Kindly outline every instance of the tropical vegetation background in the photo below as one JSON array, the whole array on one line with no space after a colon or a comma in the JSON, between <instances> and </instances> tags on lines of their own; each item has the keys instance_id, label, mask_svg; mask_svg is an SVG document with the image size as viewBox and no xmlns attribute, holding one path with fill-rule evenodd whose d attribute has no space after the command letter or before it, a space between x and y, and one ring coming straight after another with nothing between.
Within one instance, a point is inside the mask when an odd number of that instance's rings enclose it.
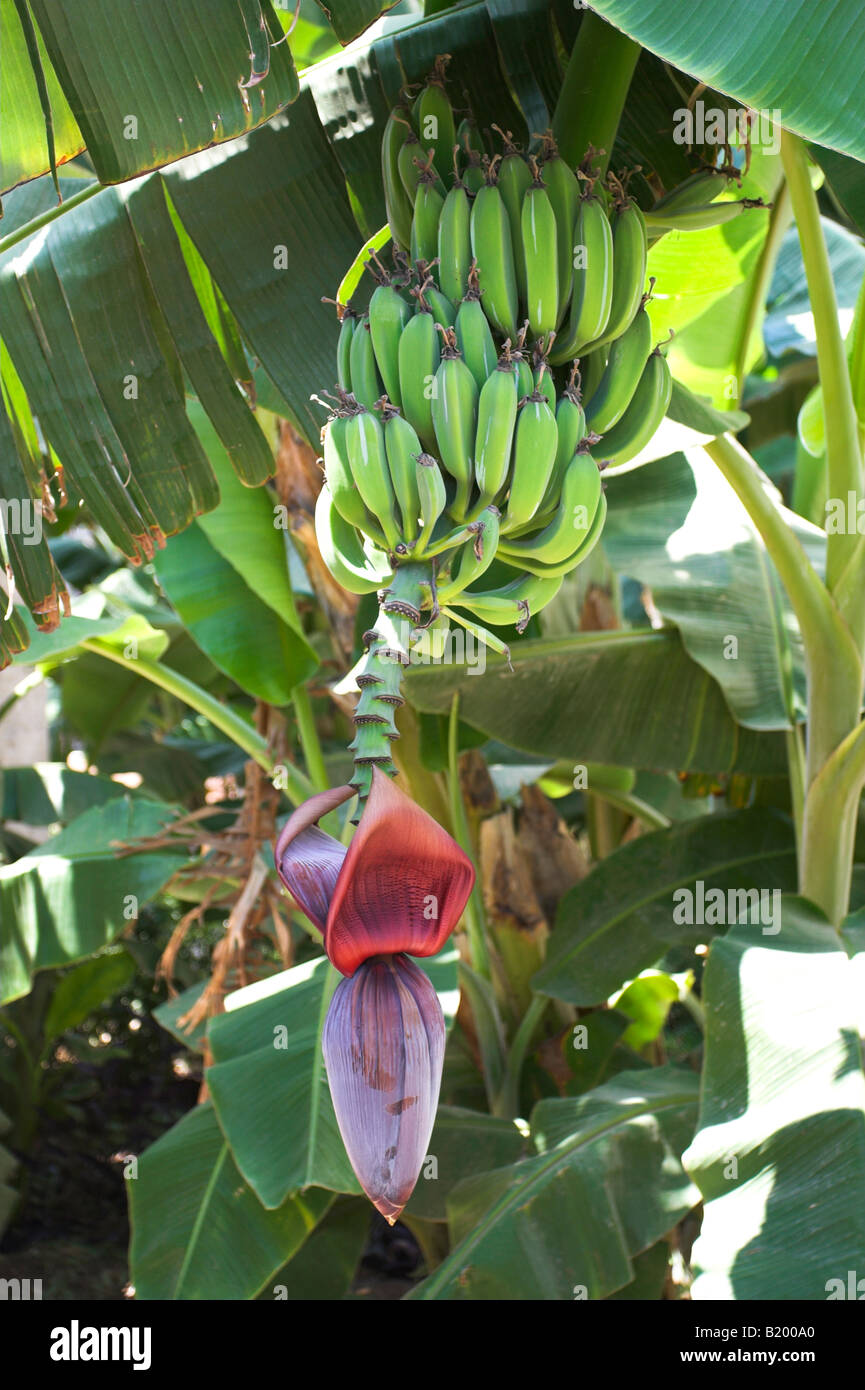
<instances>
[{"instance_id":1,"label":"tropical vegetation background","mask_svg":"<svg viewBox=\"0 0 865 1390\"><path fill-rule=\"evenodd\" d=\"M386 223L379 166L381 128L398 93L448 51L453 92L522 141L550 125L581 26L606 21L642 46L619 122L612 164L630 168L643 206L685 179L706 155L673 139L677 113L695 101L771 112L806 150L861 424L865 419L865 211L861 16L853 0L810 6L725 0L708 11L650 0L405 2L383 17L379 0L301 0L298 13L263 0L0 0L0 484L7 601L0 619L0 865L0 1277L43 1279L43 1298L399 1298L825 1298L826 1280L864 1266L864 1083L860 1046L865 837L856 835L851 910L841 935L826 938L817 907L790 896L782 933L675 923L671 895L680 886L798 890L789 756L807 711L801 633L756 524L701 445L731 430L759 464L770 497L818 568L825 548L826 435L815 319L778 145L754 142L739 195L771 201L772 212L658 240L650 251L655 339L676 327L668 358L680 388L649 457L608 481L604 542L512 646L513 669L490 653L483 673L447 663L411 669L395 755L410 792L472 850L481 876L469 910L490 945L492 969L469 959L462 936L429 966L451 1028L433 1158L394 1234L373 1223L335 1129L319 1049L329 969L313 930L278 887L270 844L293 804L349 776L352 696L345 682L376 608L339 590L320 558L313 524L321 412L309 397L333 382L337 321L329 304L362 245ZM603 63L581 72L578 109L590 113L605 100ZM42 505L39 539L17 520L8 500Z\"/></svg>"}]
</instances>

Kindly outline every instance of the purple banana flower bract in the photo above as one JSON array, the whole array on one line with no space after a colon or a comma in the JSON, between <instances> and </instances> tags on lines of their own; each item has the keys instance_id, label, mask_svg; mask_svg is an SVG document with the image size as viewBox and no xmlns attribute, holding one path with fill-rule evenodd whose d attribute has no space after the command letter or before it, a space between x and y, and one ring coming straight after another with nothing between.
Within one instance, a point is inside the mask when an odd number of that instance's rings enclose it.
<instances>
[{"instance_id":1,"label":"purple banana flower bract","mask_svg":"<svg viewBox=\"0 0 865 1390\"><path fill-rule=\"evenodd\" d=\"M323 1050L334 1109L349 1159L365 1193L390 1224L394 1223L411 1195L426 1153L436 1113L445 1045L445 1025L438 997L428 977L403 954L373 958L362 963L351 978L341 980L331 1002L323 1030Z\"/></svg>"}]
</instances>

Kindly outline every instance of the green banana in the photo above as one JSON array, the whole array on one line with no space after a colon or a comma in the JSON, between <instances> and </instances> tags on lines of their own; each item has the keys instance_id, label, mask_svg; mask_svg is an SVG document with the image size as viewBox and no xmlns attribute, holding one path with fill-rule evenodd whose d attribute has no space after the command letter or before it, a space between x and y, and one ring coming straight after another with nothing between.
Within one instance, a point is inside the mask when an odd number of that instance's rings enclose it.
<instances>
[{"instance_id":1,"label":"green banana","mask_svg":"<svg viewBox=\"0 0 865 1390\"><path fill-rule=\"evenodd\" d=\"M518 401L534 392L534 376L531 363L529 350L524 347L528 326L527 320L517 337L516 347L512 354L512 359L516 365L517 371Z\"/></svg>"},{"instance_id":2,"label":"green banana","mask_svg":"<svg viewBox=\"0 0 865 1390\"><path fill-rule=\"evenodd\" d=\"M462 520L467 506L474 473L473 464L478 412L478 388L473 374L461 358L454 329L443 329L444 345L441 352L441 362L436 374L432 403L432 415L439 455L443 465L456 482L456 492L450 511L455 520Z\"/></svg>"},{"instance_id":3,"label":"green banana","mask_svg":"<svg viewBox=\"0 0 865 1390\"><path fill-rule=\"evenodd\" d=\"M520 405L514 437L513 464L506 512L501 529L503 534L530 521L537 511L544 496L553 466L557 447L557 430L555 417L545 397L535 389Z\"/></svg>"},{"instance_id":4,"label":"green banana","mask_svg":"<svg viewBox=\"0 0 865 1390\"><path fill-rule=\"evenodd\" d=\"M340 388L347 392L351 390L350 355L351 343L359 321L359 316L349 305L343 306L337 305L337 312L342 311L337 348L337 378Z\"/></svg>"},{"instance_id":5,"label":"green banana","mask_svg":"<svg viewBox=\"0 0 865 1390\"><path fill-rule=\"evenodd\" d=\"M382 281L373 292L368 309L369 330L377 366L387 394L393 404L400 408L402 403L399 376L398 354L400 337L405 326L412 316L412 311L405 299L390 281Z\"/></svg>"},{"instance_id":6,"label":"green banana","mask_svg":"<svg viewBox=\"0 0 865 1390\"><path fill-rule=\"evenodd\" d=\"M642 301L647 269L647 230L644 215L636 203L631 200L619 200L613 222L613 281L612 300L608 322L602 334L587 345L590 351L621 336L632 321Z\"/></svg>"},{"instance_id":7,"label":"green banana","mask_svg":"<svg viewBox=\"0 0 865 1390\"><path fill-rule=\"evenodd\" d=\"M471 116L464 118L457 127L456 140L462 155L466 156L471 152L475 152L481 158L485 152L483 144L477 124Z\"/></svg>"},{"instance_id":8,"label":"green banana","mask_svg":"<svg viewBox=\"0 0 865 1390\"><path fill-rule=\"evenodd\" d=\"M614 277L614 249L612 229L603 202L595 195L581 198L576 214L571 255L573 278L571 305L567 326L563 328L550 360L557 365L570 360L605 332L612 308Z\"/></svg>"},{"instance_id":9,"label":"green banana","mask_svg":"<svg viewBox=\"0 0 865 1390\"><path fill-rule=\"evenodd\" d=\"M396 500L387 459L383 426L378 417L368 410L363 410L349 417L346 429L346 443L352 477L362 500L383 529L389 551L394 551L402 543L401 530L396 511Z\"/></svg>"},{"instance_id":10,"label":"green banana","mask_svg":"<svg viewBox=\"0 0 865 1390\"><path fill-rule=\"evenodd\" d=\"M420 504L421 532L414 549L415 555L422 555L432 536L435 525L445 508L447 499L446 488L437 459L426 453L421 453L417 459L416 476Z\"/></svg>"},{"instance_id":11,"label":"green banana","mask_svg":"<svg viewBox=\"0 0 865 1390\"><path fill-rule=\"evenodd\" d=\"M556 400L555 383L549 368L549 353L556 334L550 333L547 337L536 342L532 351L532 362L533 388L543 396L554 413L556 409Z\"/></svg>"},{"instance_id":12,"label":"green banana","mask_svg":"<svg viewBox=\"0 0 865 1390\"><path fill-rule=\"evenodd\" d=\"M417 458L422 451L420 439L411 424L392 406L384 404L382 410L386 455L394 492L402 520L401 535L406 544L411 547L417 538L419 527L420 504L417 486Z\"/></svg>"},{"instance_id":13,"label":"green banana","mask_svg":"<svg viewBox=\"0 0 865 1390\"><path fill-rule=\"evenodd\" d=\"M417 136L408 121L405 121L406 130L402 144L399 149L397 158L398 170L406 195L413 209L423 166L422 161L419 157L424 153Z\"/></svg>"},{"instance_id":14,"label":"green banana","mask_svg":"<svg viewBox=\"0 0 865 1390\"><path fill-rule=\"evenodd\" d=\"M582 540L577 543L576 548L561 561L554 563L546 563L526 557L512 558L509 553L499 551L499 557L507 566L544 578L554 579L559 576L563 577L585 560L594 548L601 536L607 513L606 497L602 491L593 520Z\"/></svg>"},{"instance_id":15,"label":"green banana","mask_svg":"<svg viewBox=\"0 0 865 1390\"><path fill-rule=\"evenodd\" d=\"M624 413L633 396L651 350L651 324L643 304L624 333L611 344L606 368L597 389L587 400L585 411L587 427L601 434L612 428Z\"/></svg>"},{"instance_id":16,"label":"green banana","mask_svg":"<svg viewBox=\"0 0 865 1390\"><path fill-rule=\"evenodd\" d=\"M434 68L414 105L413 113L421 141L425 149L433 151L434 165L443 180L450 173L452 153L456 138L453 112L444 87L445 73L449 55L442 55L436 59Z\"/></svg>"},{"instance_id":17,"label":"green banana","mask_svg":"<svg viewBox=\"0 0 865 1390\"><path fill-rule=\"evenodd\" d=\"M359 492L352 473L347 434L349 413L332 416L323 433L323 446L325 481L336 509L346 522L370 536L384 547L387 543L384 534L376 519L368 512Z\"/></svg>"},{"instance_id":18,"label":"green banana","mask_svg":"<svg viewBox=\"0 0 865 1390\"><path fill-rule=\"evenodd\" d=\"M556 564L566 559L587 535L602 495L601 480L597 464L589 452L578 452L569 463L563 480L561 498L557 512L549 524L532 537L501 542L499 546L499 555L511 561L542 562L546 564Z\"/></svg>"},{"instance_id":19,"label":"green banana","mask_svg":"<svg viewBox=\"0 0 865 1390\"><path fill-rule=\"evenodd\" d=\"M510 467L513 441L517 417L518 393L516 372L509 350L505 350L481 389L478 404L477 432L474 450L475 476L480 493L480 502L473 509L473 516L482 512L497 496L506 484Z\"/></svg>"},{"instance_id":20,"label":"green banana","mask_svg":"<svg viewBox=\"0 0 865 1390\"><path fill-rule=\"evenodd\" d=\"M358 324L351 339L349 353L349 364L352 394L360 404L370 411L383 393L383 386L378 373L368 314L364 315Z\"/></svg>"},{"instance_id":21,"label":"green banana","mask_svg":"<svg viewBox=\"0 0 865 1390\"><path fill-rule=\"evenodd\" d=\"M438 225L437 250L439 264L438 277L442 292L455 304L459 303L466 293L472 260L470 227L471 211L469 196L462 182L457 178L444 201Z\"/></svg>"},{"instance_id":22,"label":"green banana","mask_svg":"<svg viewBox=\"0 0 865 1390\"><path fill-rule=\"evenodd\" d=\"M395 244L405 250L409 248L412 214L412 205L400 175L398 158L405 136L405 128L408 112L406 107L396 106L388 118L383 134L381 149L381 168L387 218Z\"/></svg>"},{"instance_id":23,"label":"green banana","mask_svg":"<svg viewBox=\"0 0 865 1390\"><path fill-rule=\"evenodd\" d=\"M462 180L469 194L473 197L484 186L486 179L485 171L483 165L488 156L479 154L473 147L467 150L467 162L462 174Z\"/></svg>"},{"instance_id":24,"label":"green banana","mask_svg":"<svg viewBox=\"0 0 865 1390\"><path fill-rule=\"evenodd\" d=\"M435 448L435 434L432 415L432 390L440 359L440 344L433 314L422 309L407 322L400 337L398 351L398 363L403 415L417 433L425 449Z\"/></svg>"},{"instance_id":25,"label":"green banana","mask_svg":"<svg viewBox=\"0 0 865 1390\"><path fill-rule=\"evenodd\" d=\"M584 353L579 359L579 367L582 378L581 400L588 400L596 391L605 371L609 355L609 350L605 345L590 353Z\"/></svg>"},{"instance_id":26,"label":"green banana","mask_svg":"<svg viewBox=\"0 0 865 1390\"><path fill-rule=\"evenodd\" d=\"M430 263L435 259L438 253L439 224L445 200L436 186L436 177L428 164L422 172L418 184L412 219L410 244L412 260Z\"/></svg>"},{"instance_id":27,"label":"green banana","mask_svg":"<svg viewBox=\"0 0 865 1390\"><path fill-rule=\"evenodd\" d=\"M509 646L502 640L482 626L471 621L465 616L452 609L446 607L441 610L442 617L457 624L468 631L478 642L505 657L512 672L513 671Z\"/></svg>"},{"instance_id":28,"label":"green banana","mask_svg":"<svg viewBox=\"0 0 865 1390\"><path fill-rule=\"evenodd\" d=\"M672 378L666 358L656 349L648 358L630 403L614 427L603 436L599 452L611 467L635 458L652 439L665 415L671 398Z\"/></svg>"},{"instance_id":29,"label":"green banana","mask_svg":"<svg viewBox=\"0 0 865 1390\"><path fill-rule=\"evenodd\" d=\"M557 436L556 454L545 494L538 509L537 517L547 517L547 513L552 513L558 506L564 476L578 446L587 433L585 415L580 402L578 379L579 373L575 365L568 383L555 408Z\"/></svg>"},{"instance_id":30,"label":"green banana","mask_svg":"<svg viewBox=\"0 0 865 1390\"><path fill-rule=\"evenodd\" d=\"M532 175L528 164L512 140L511 132L504 132L495 124L493 128L501 136L503 143L503 154L497 169L499 190L507 212L514 255L514 264L519 300L525 304L527 295L525 258L522 248L521 216L524 196L532 181Z\"/></svg>"},{"instance_id":31,"label":"green banana","mask_svg":"<svg viewBox=\"0 0 865 1390\"><path fill-rule=\"evenodd\" d=\"M539 336L555 330L559 315L558 255L552 253L557 244L556 216L545 186L541 178L536 161L532 160L533 179L524 195L521 212L519 251L516 256L522 256L526 272L526 304L530 327L533 334Z\"/></svg>"},{"instance_id":32,"label":"green banana","mask_svg":"<svg viewBox=\"0 0 865 1390\"><path fill-rule=\"evenodd\" d=\"M556 327L562 322L571 298L574 268L574 232L578 209L581 198L579 179L560 154L551 132L544 136L542 175L555 218L559 294Z\"/></svg>"},{"instance_id":33,"label":"green banana","mask_svg":"<svg viewBox=\"0 0 865 1390\"><path fill-rule=\"evenodd\" d=\"M554 598L560 589L562 577L544 578L527 573L496 590L481 592L463 591L453 602L457 607L467 609L483 622L498 626L515 625L518 632L522 632L532 616L538 612Z\"/></svg>"},{"instance_id":34,"label":"green banana","mask_svg":"<svg viewBox=\"0 0 865 1390\"><path fill-rule=\"evenodd\" d=\"M679 212L695 206L704 206L711 203L728 188L732 180L722 169L706 168L697 171L660 198L650 210L653 216L661 212Z\"/></svg>"},{"instance_id":35,"label":"green banana","mask_svg":"<svg viewBox=\"0 0 865 1390\"><path fill-rule=\"evenodd\" d=\"M481 307L476 265L473 260L468 277L468 288L458 308L454 325L457 337L457 342L466 364L472 372L480 390L495 367L497 358L495 346L488 320Z\"/></svg>"},{"instance_id":36,"label":"green banana","mask_svg":"<svg viewBox=\"0 0 865 1390\"><path fill-rule=\"evenodd\" d=\"M352 593L363 594L374 592L388 583L392 573L387 556L382 551L372 551L380 563L375 563L361 545L357 530L345 520L336 508L329 488L324 484L319 493L315 509L315 530L320 553L330 573L341 587Z\"/></svg>"},{"instance_id":37,"label":"green banana","mask_svg":"<svg viewBox=\"0 0 865 1390\"><path fill-rule=\"evenodd\" d=\"M486 507L477 520L471 523L468 529L474 533L473 542L462 546L452 564L450 580L438 583L437 593L440 604L448 603L459 593L478 580L491 564L495 556L498 543L500 514L495 505Z\"/></svg>"},{"instance_id":38,"label":"green banana","mask_svg":"<svg viewBox=\"0 0 865 1390\"><path fill-rule=\"evenodd\" d=\"M487 181L475 196L471 214L471 233L472 253L477 262L483 309L493 326L512 340L516 335L518 300L512 241L508 217L504 202L495 181ZM490 166L489 180L494 180L494 169Z\"/></svg>"},{"instance_id":39,"label":"green banana","mask_svg":"<svg viewBox=\"0 0 865 1390\"><path fill-rule=\"evenodd\" d=\"M656 205L651 211L645 214L645 222L649 232L676 230L693 231L723 224L751 209L761 209L768 210L770 206L759 199L743 199L688 207L680 209L662 208Z\"/></svg>"},{"instance_id":40,"label":"green banana","mask_svg":"<svg viewBox=\"0 0 865 1390\"><path fill-rule=\"evenodd\" d=\"M418 297L418 307L423 307L421 300L428 307L434 318L435 322L443 327L448 328L454 325L457 311L450 299L439 289L434 284L431 277L427 276L420 289ZM418 262L419 266L424 266L425 262Z\"/></svg>"}]
</instances>

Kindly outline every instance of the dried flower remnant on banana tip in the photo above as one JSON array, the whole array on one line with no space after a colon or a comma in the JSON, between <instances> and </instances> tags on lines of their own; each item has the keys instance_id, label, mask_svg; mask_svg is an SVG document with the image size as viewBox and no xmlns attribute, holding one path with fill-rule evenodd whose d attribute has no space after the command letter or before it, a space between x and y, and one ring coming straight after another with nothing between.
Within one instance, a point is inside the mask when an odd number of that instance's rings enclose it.
<instances>
[{"instance_id":1,"label":"dried flower remnant on banana tip","mask_svg":"<svg viewBox=\"0 0 865 1390\"><path fill-rule=\"evenodd\" d=\"M435 1117L443 1059L445 1030L439 1001L428 977L406 957L436 955L456 925L475 881L472 863L449 835L376 767L370 793L354 838L348 848L319 828L318 819L352 797L355 788L343 786L313 797L291 815L276 843L275 858L280 877L300 907L323 932L326 955L344 976L330 1002L322 1042L331 1095L346 1150L362 1188L392 1224L408 1200L423 1162Z\"/></svg>"}]
</instances>

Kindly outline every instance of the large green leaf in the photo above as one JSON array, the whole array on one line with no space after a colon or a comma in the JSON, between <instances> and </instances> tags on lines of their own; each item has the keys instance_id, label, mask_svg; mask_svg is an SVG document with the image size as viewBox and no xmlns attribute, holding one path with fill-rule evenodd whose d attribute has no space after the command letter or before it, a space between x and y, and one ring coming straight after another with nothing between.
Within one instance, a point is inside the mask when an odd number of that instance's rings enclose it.
<instances>
[{"instance_id":1,"label":"large green leaf","mask_svg":"<svg viewBox=\"0 0 865 1390\"><path fill-rule=\"evenodd\" d=\"M96 171L102 183L117 182L215 144L234 139L267 120L297 97L298 82L288 44L269 45L268 32L275 38L282 33L269 0L186 0L182 5L165 0L77 0L70 6L62 0L29 0L55 72L85 140ZM244 86L254 74L257 82Z\"/></svg>"},{"instance_id":2,"label":"large green leaf","mask_svg":"<svg viewBox=\"0 0 865 1390\"><path fill-rule=\"evenodd\" d=\"M429 1145L429 1153L406 1209L409 1215L429 1220L443 1221L447 1219L447 1201L454 1187L469 1175L515 1163L525 1155L528 1145L524 1136L512 1121L457 1107L440 1106Z\"/></svg>"},{"instance_id":3,"label":"large green leaf","mask_svg":"<svg viewBox=\"0 0 865 1390\"><path fill-rule=\"evenodd\" d=\"M36 76L15 0L0 0L0 128L2 135L0 146L0 194L24 181L48 172L50 165L43 107ZM44 43L38 31L34 31L45 88L45 95L50 105L55 162L59 165L72 158L84 148L84 140L47 56ZM9 231L4 218L3 231Z\"/></svg>"},{"instance_id":4,"label":"large green leaf","mask_svg":"<svg viewBox=\"0 0 865 1390\"><path fill-rule=\"evenodd\" d=\"M60 979L52 995L43 1027L44 1039L49 1042L82 1023L105 1000L111 998L128 983L135 973L136 966L132 956L121 948L112 948L77 965Z\"/></svg>"},{"instance_id":5,"label":"large green leaf","mask_svg":"<svg viewBox=\"0 0 865 1390\"><path fill-rule=\"evenodd\" d=\"M460 714L468 723L513 748L578 763L602 762L626 767L712 773L739 771L780 775L787 769L783 734L758 734L734 724L718 686L687 654L674 631L627 630L519 642L512 650L513 671L502 658L487 654L485 671L457 665L417 665L406 672L406 690L413 704L423 712L448 713L455 691L460 691Z\"/></svg>"},{"instance_id":6,"label":"large green leaf","mask_svg":"<svg viewBox=\"0 0 865 1390\"><path fill-rule=\"evenodd\" d=\"M848 1288L848 1272L865 1269L865 1207L859 1197L865 1183L865 1081L859 1037L862 1027L861 957L850 961L834 931L814 907L800 898L783 898L780 933L769 937L753 926L739 926L711 945L703 983L706 1051L698 1130L684 1161L705 1199L702 1230L692 1256L697 1275L691 1295L696 1299L807 1300L861 1296Z\"/></svg>"},{"instance_id":7,"label":"large green leaf","mask_svg":"<svg viewBox=\"0 0 865 1390\"><path fill-rule=\"evenodd\" d=\"M608 484L608 515L603 537L604 551L615 569L649 587L657 610L679 629L687 652L718 682L738 723L753 729L783 729L805 714L806 704L804 665L800 632L774 566L749 515L718 469L701 449L670 456L613 479ZM825 533L784 508L767 478L764 483L817 571L823 571Z\"/></svg>"},{"instance_id":8,"label":"large green leaf","mask_svg":"<svg viewBox=\"0 0 865 1390\"><path fill-rule=\"evenodd\" d=\"M3 1002L28 992L34 971L47 967L64 965L95 952L113 940L138 915L139 908L155 896L179 866L181 850L163 850L118 857L116 848L159 833L174 814L172 807L139 797L122 796L101 806L91 808L60 833L9 866L0 868L0 974Z\"/></svg>"},{"instance_id":9,"label":"large green leaf","mask_svg":"<svg viewBox=\"0 0 865 1390\"><path fill-rule=\"evenodd\" d=\"M597 0L591 8L653 52L716 90L725 92L744 106L777 113L784 126L822 144L865 159L865 145L861 117L862 28L859 0L824 0L816 7L802 0L780 6L745 0L725 0L709 12L698 6L672 8L665 0Z\"/></svg>"},{"instance_id":10,"label":"large green leaf","mask_svg":"<svg viewBox=\"0 0 865 1390\"><path fill-rule=\"evenodd\" d=\"M676 921L676 905L683 903L682 918L686 917L686 899L673 897L681 889L693 895L692 919L699 917L699 880L706 895L719 888L726 898L729 890L796 888L796 852L792 828L787 818L763 808L706 817L642 836L601 861L588 876L567 893L560 904L545 963L532 980L534 990L585 1007L603 1002L626 982L657 962L671 946L691 947L710 938L726 924L726 908L716 926L695 920Z\"/></svg>"},{"instance_id":11,"label":"large green leaf","mask_svg":"<svg viewBox=\"0 0 865 1390\"><path fill-rule=\"evenodd\" d=\"M155 570L161 585L197 644L216 665L256 698L277 705L289 704L294 688L306 680L319 665L306 639L265 604L226 559L215 549L197 522L170 544L155 560Z\"/></svg>"},{"instance_id":12,"label":"large green leaf","mask_svg":"<svg viewBox=\"0 0 865 1390\"><path fill-rule=\"evenodd\" d=\"M47 825L69 822L91 807L118 798L118 784L106 777L71 771L64 763L40 762L31 767L6 767L0 770L0 819L13 820L31 825Z\"/></svg>"},{"instance_id":13,"label":"large green leaf","mask_svg":"<svg viewBox=\"0 0 865 1390\"><path fill-rule=\"evenodd\" d=\"M566 1300L605 1297L634 1279L633 1257L655 1243L695 1204L699 1195L682 1168L679 1156L694 1131L698 1078L689 1072L663 1068L622 1074L584 1097L540 1101L532 1115L532 1133L540 1155L460 1182L447 1202L454 1249L411 1297L426 1299Z\"/></svg>"},{"instance_id":14,"label":"large green leaf","mask_svg":"<svg viewBox=\"0 0 865 1390\"><path fill-rule=\"evenodd\" d=\"M322 957L228 996L226 1013L215 1018L208 1033L214 1061L207 1076L219 1120L241 1172L267 1208L278 1207L290 1191L313 1184L341 1192L358 1193L360 1189L343 1147L332 1106L321 1049L321 1030L338 974ZM423 963L440 996L447 1021L456 1011L456 952L448 946L443 954Z\"/></svg>"},{"instance_id":15,"label":"large green leaf","mask_svg":"<svg viewBox=\"0 0 865 1390\"><path fill-rule=\"evenodd\" d=\"M365 1198L338 1197L300 1249L285 1266L271 1277L258 1296L259 1301L339 1301L348 1291L370 1233L371 1207Z\"/></svg>"},{"instance_id":16,"label":"large green leaf","mask_svg":"<svg viewBox=\"0 0 865 1390\"><path fill-rule=\"evenodd\" d=\"M266 1210L239 1174L210 1103L195 1107L141 1156L137 1178L128 1180L132 1236L130 1254L131 1275L138 1299L192 1299L229 1300L253 1298L300 1247L334 1200L323 1191L289 1195L276 1209Z\"/></svg>"}]
</instances>

